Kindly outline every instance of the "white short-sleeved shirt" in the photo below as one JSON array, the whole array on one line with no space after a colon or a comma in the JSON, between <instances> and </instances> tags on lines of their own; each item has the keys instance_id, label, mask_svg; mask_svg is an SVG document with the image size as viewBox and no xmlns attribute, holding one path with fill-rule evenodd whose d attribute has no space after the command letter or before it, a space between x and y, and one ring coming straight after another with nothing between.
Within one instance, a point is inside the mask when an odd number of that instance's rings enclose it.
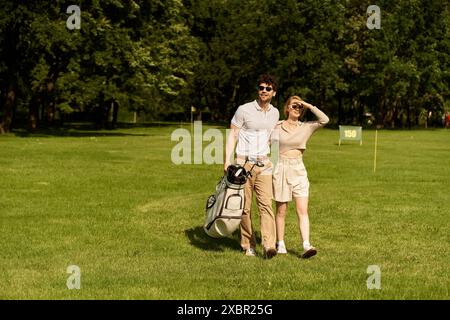
<instances>
[{"instance_id":1,"label":"white short-sleeved shirt","mask_svg":"<svg viewBox=\"0 0 450 320\"><path fill-rule=\"evenodd\" d=\"M267 110L265 111L260 107L256 100L253 101L240 106L239 106L234 116L231 121L232 124L240 129L236 149L236 154L242 156L255 157L266 156L270 152L269 141L272 132L279 119L279 110L270 104Z\"/></svg>"}]
</instances>

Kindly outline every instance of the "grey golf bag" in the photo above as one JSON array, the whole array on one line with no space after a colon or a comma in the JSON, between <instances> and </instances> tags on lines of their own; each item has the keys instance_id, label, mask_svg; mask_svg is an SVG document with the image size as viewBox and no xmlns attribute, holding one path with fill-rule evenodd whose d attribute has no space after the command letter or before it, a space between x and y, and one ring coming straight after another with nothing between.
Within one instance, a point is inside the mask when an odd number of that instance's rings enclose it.
<instances>
[{"instance_id":1,"label":"grey golf bag","mask_svg":"<svg viewBox=\"0 0 450 320\"><path fill-rule=\"evenodd\" d=\"M258 162L252 166L251 170L247 172L242 165L230 165L227 170L226 174L222 178L216 186L216 190L214 194L208 197L206 205L206 220L204 226L205 233L214 238L226 237L232 234L239 227L244 207L244 186L249 175L255 165L262 166L264 165Z\"/></svg>"}]
</instances>

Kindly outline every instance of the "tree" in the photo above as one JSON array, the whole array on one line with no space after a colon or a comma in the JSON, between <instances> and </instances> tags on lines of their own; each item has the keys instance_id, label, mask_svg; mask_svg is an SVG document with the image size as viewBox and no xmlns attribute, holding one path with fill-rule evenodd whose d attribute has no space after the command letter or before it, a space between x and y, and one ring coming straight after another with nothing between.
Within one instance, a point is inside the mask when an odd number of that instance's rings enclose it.
<instances>
[{"instance_id":1,"label":"tree","mask_svg":"<svg viewBox=\"0 0 450 320\"><path fill-rule=\"evenodd\" d=\"M20 0L15 2L5 1L0 16L0 132L7 132L26 109L30 129L55 123L55 115L81 111L95 117L98 128L113 125L116 120L119 107L147 113L150 119L160 119L173 112L188 112L192 105L203 112L210 111L213 120L229 120L237 106L255 97L255 80L260 73L272 73L279 79L279 93L273 103L280 107L289 95L296 94L324 109L339 124L364 124L365 115L372 114L378 127L417 126L422 116L426 124L436 123L446 106L450 106L450 3L437 0L377 1L381 11L381 29L369 30L367 26L367 2L361 0L325 1L227 0L214 1L192 0L126 0L81 0L81 30L69 30L66 26L68 1L37 2Z\"/></svg>"},{"instance_id":2,"label":"tree","mask_svg":"<svg viewBox=\"0 0 450 320\"><path fill-rule=\"evenodd\" d=\"M53 124L56 112L69 113L76 110L93 113L100 128L117 117L119 104L135 110L144 110L157 115L168 111L164 106L181 104L183 91L188 85L187 79L193 72L197 57L197 43L190 35L185 23L183 3L179 0L161 1L119 1L115 0L95 1L81 1L81 29L69 30L65 24L69 16L65 11L72 3L68 1L45 2L21 1L13 3L7 2L0 16L1 35L0 68L0 82L3 99L1 104L2 116L1 128L3 132L9 131L13 113L19 97L29 109L29 119L30 129L34 129L43 124L49 125Z\"/></svg>"}]
</instances>

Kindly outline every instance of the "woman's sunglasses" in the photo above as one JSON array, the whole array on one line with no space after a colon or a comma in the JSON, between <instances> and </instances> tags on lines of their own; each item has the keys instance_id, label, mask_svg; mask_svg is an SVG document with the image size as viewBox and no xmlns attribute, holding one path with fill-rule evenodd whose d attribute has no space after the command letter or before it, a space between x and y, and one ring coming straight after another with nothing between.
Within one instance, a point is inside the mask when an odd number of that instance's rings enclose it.
<instances>
[{"instance_id":1,"label":"woman's sunglasses","mask_svg":"<svg viewBox=\"0 0 450 320\"><path fill-rule=\"evenodd\" d=\"M263 91L264 89L268 92L270 92L274 89L272 87L266 86L267 87L263 86L258 86L259 91Z\"/></svg>"},{"instance_id":2,"label":"woman's sunglasses","mask_svg":"<svg viewBox=\"0 0 450 320\"><path fill-rule=\"evenodd\" d=\"M303 105L301 104L294 104L290 107L293 109L299 111L303 109Z\"/></svg>"}]
</instances>

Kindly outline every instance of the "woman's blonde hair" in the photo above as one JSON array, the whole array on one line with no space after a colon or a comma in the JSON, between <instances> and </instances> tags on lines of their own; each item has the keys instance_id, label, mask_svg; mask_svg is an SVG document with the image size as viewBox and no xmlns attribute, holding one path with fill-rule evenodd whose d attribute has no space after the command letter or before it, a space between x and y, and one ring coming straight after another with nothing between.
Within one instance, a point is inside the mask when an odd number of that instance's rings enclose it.
<instances>
[{"instance_id":1,"label":"woman's blonde hair","mask_svg":"<svg viewBox=\"0 0 450 320\"><path fill-rule=\"evenodd\" d=\"M294 100L298 100L301 102L303 102L303 98L302 100L299 96L290 96L286 101L284 107L284 111L286 119L289 117L289 106L292 102ZM304 107L300 112L299 120L300 119L305 115L306 110Z\"/></svg>"}]
</instances>

